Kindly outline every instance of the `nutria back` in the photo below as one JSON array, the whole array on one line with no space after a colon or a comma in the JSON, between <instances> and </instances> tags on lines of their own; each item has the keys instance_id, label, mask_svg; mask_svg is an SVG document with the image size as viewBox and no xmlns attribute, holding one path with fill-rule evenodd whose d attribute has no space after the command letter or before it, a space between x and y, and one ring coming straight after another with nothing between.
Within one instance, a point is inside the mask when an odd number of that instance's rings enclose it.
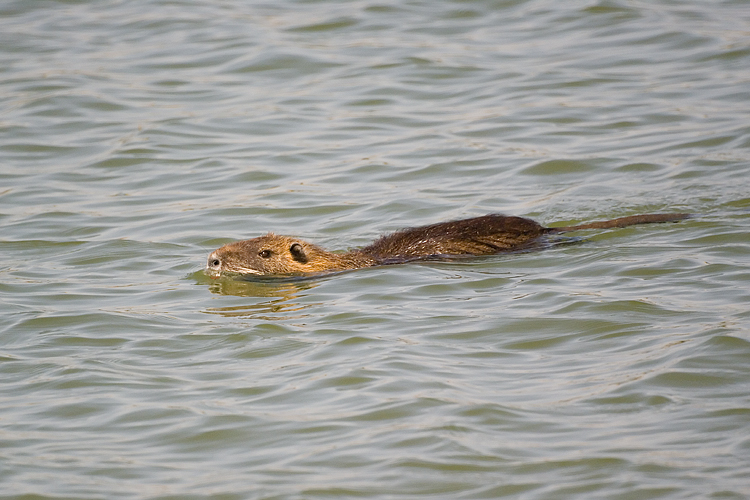
<instances>
[{"instance_id":1,"label":"nutria back","mask_svg":"<svg viewBox=\"0 0 750 500\"><path fill-rule=\"evenodd\" d=\"M440 223L421 227L405 229L382 237L359 251L381 262L394 262L428 258L435 256L488 255L506 251L521 249L544 234L546 229L531 219L493 214L479 217Z\"/></svg>"},{"instance_id":2,"label":"nutria back","mask_svg":"<svg viewBox=\"0 0 750 500\"><path fill-rule=\"evenodd\" d=\"M587 229L603 229L658 222L673 222L688 218L690 214L647 214L566 227L547 228L530 219L519 217L490 214L484 216L429 225L401 230L380 238L371 244L358 250L342 253L334 253L294 237L271 234L228 244L209 254L206 271L214 276L226 272L260 275L306 275L419 260L463 256L477 256L524 249L528 248L538 242L543 235Z\"/></svg>"}]
</instances>

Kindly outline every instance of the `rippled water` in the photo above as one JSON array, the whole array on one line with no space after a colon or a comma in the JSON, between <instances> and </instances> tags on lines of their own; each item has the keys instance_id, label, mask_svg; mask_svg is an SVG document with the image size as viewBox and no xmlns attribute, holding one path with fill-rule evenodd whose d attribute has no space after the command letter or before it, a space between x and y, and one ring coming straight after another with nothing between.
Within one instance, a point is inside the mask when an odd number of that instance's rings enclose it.
<instances>
[{"instance_id":1,"label":"rippled water","mask_svg":"<svg viewBox=\"0 0 750 500\"><path fill-rule=\"evenodd\" d=\"M11 1L0 5L0 374L0 498L206 498L227 499L400 498L746 498L750 496L750 124L750 6L744 1L615 0L379 1ZM388 266L299 281L210 279L202 271L208 252L224 243L274 230L336 249L356 247L397 228L495 212L529 216L545 224L582 222L656 211L695 212L690 221L580 234L586 240L539 251L456 262Z\"/></svg>"}]
</instances>

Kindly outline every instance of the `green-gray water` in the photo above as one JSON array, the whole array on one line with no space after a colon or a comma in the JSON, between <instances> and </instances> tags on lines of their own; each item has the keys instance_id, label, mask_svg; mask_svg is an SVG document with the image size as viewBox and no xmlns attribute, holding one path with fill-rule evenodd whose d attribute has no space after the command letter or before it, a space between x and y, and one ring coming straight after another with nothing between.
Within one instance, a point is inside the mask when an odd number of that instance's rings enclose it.
<instances>
[{"instance_id":1,"label":"green-gray water","mask_svg":"<svg viewBox=\"0 0 750 500\"><path fill-rule=\"evenodd\" d=\"M750 4L743 0L288 1L3 1L0 9L0 499L544 499L749 498L750 483ZM272 231L296 235L333 249L350 249L401 227L498 212L531 217L547 225L590 221L654 211L695 212L688 221L582 234L586 241L539 251L457 262L386 266L302 281L211 280L202 273L207 253L224 243Z\"/></svg>"}]
</instances>

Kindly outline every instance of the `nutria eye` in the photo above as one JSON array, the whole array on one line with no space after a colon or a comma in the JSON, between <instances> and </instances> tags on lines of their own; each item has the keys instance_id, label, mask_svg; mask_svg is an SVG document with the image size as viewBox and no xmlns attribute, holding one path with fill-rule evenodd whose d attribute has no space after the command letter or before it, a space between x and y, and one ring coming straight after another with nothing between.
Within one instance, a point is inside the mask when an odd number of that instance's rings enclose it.
<instances>
[{"instance_id":1,"label":"nutria eye","mask_svg":"<svg viewBox=\"0 0 750 500\"><path fill-rule=\"evenodd\" d=\"M262 258L268 258L270 257L272 252L270 250L266 249L261 251L260 251L258 255Z\"/></svg>"}]
</instances>

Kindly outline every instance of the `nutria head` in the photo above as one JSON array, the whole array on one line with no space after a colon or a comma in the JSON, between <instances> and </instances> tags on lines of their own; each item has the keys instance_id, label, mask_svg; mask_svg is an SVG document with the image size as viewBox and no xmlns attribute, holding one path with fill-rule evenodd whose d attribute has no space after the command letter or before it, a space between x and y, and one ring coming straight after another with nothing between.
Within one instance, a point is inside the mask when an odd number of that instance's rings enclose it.
<instances>
[{"instance_id":1,"label":"nutria head","mask_svg":"<svg viewBox=\"0 0 750 500\"><path fill-rule=\"evenodd\" d=\"M377 262L373 258L356 251L341 254L329 252L317 246L294 237L277 235L270 233L264 236L228 244L214 251L208 256L206 269L209 274L216 276L224 272L259 275L298 275L313 274L352 269L373 265Z\"/></svg>"},{"instance_id":2,"label":"nutria head","mask_svg":"<svg viewBox=\"0 0 750 500\"><path fill-rule=\"evenodd\" d=\"M310 260L321 252L328 253L317 247L298 239L286 236L281 236L270 233L264 236L228 244L212 252L207 258L207 271L211 274L217 275L223 272L263 275L288 274L297 274L315 272L315 267Z\"/></svg>"}]
</instances>

